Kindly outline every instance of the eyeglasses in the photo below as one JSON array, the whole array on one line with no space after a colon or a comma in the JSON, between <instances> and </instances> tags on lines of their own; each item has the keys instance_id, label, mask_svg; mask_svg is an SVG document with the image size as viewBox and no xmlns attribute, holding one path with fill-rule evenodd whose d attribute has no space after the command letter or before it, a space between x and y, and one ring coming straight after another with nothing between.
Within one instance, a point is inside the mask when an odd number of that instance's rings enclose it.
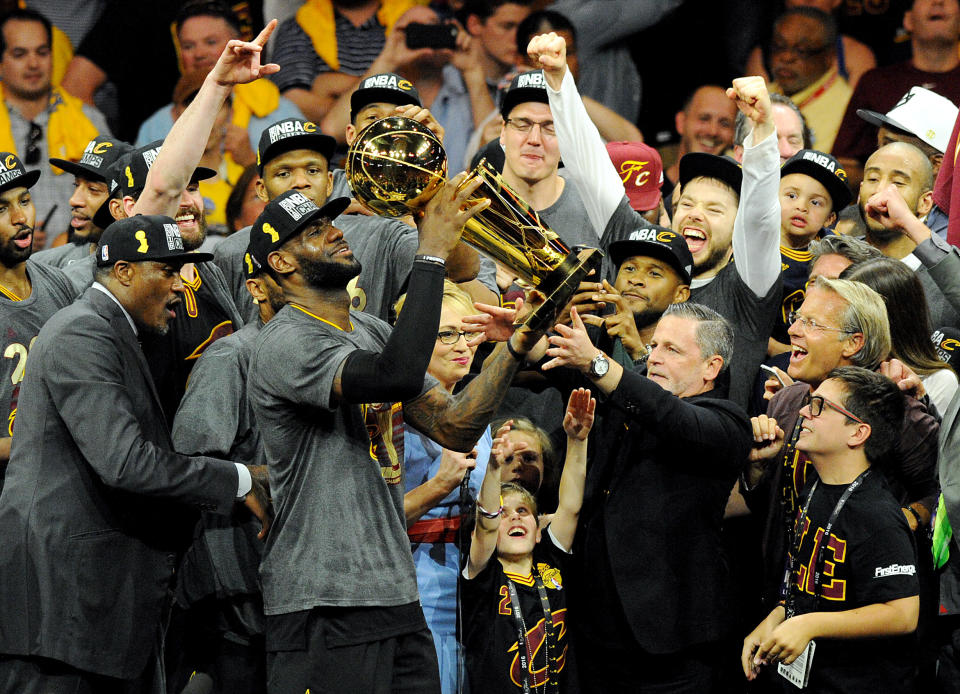
<instances>
[{"instance_id":1,"label":"eyeglasses","mask_svg":"<svg viewBox=\"0 0 960 694\"><path fill-rule=\"evenodd\" d=\"M27 145L23 162L26 165L32 166L38 164L41 156L40 141L43 136L43 129L38 125L31 122L28 137Z\"/></svg>"},{"instance_id":2,"label":"eyeglasses","mask_svg":"<svg viewBox=\"0 0 960 694\"><path fill-rule=\"evenodd\" d=\"M854 421L861 424L867 424L863 420L852 413L843 407L820 395L810 395L808 394L804 401L804 406L809 406L811 417L819 417L822 413L825 405Z\"/></svg>"},{"instance_id":3,"label":"eyeglasses","mask_svg":"<svg viewBox=\"0 0 960 694\"><path fill-rule=\"evenodd\" d=\"M814 320L803 316L796 311L791 311L788 315L788 323L791 325L798 322L802 325L805 332L810 331L833 331L850 335L851 331L843 328L839 328L821 325Z\"/></svg>"},{"instance_id":4,"label":"eyeglasses","mask_svg":"<svg viewBox=\"0 0 960 694\"><path fill-rule=\"evenodd\" d=\"M438 333L437 338L442 344L449 345L454 345L459 341L460 337L464 337L468 343L477 338L479 334L474 332L447 330L443 330Z\"/></svg>"},{"instance_id":5,"label":"eyeglasses","mask_svg":"<svg viewBox=\"0 0 960 694\"><path fill-rule=\"evenodd\" d=\"M828 50L831 46L827 44L818 47L803 45L795 45L778 42L773 42L770 46L770 54L783 54L789 52L793 53L797 58L804 59L809 59L817 56Z\"/></svg>"},{"instance_id":6,"label":"eyeglasses","mask_svg":"<svg viewBox=\"0 0 960 694\"><path fill-rule=\"evenodd\" d=\"M518 132L526 134L531 132L534 126L540 126L542 134L551 137L557 135L554 121L547 121L541 122L533 121L523 118L513 119L509 118L504 122L512 127Z\"/></svg>"}]
</instances>

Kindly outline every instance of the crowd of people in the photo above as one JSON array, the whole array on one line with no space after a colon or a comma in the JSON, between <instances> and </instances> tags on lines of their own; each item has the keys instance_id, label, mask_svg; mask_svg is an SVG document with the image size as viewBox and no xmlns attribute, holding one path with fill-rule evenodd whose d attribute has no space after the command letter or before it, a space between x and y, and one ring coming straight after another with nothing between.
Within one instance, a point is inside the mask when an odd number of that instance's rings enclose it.
<instances>
[{"instance_id":1,"label":"crowd of people","mask_svg":"<svg viewBox=\"0 0 960 694\"><path fill-rule=\"evenodd\" d=\"M634 42L690 9L685 1L381 0L78 2L74 12L40 0L0 4L0 412L7 420L0 455L0 692L42 694L608 692L960 692L960 550L951 527L960 518L960 224L960 179L954 177L960 129L960 1L783 0L773 13L753 12L730 81L681 85L672 146L639 127L651 100ZM370 191L423 167L429 143L442 144L445 177L419 200L372 199ZM392 151L394 170L344 171L344 154L365 145L381 120L397 117ZM730 16L752 4L729 0ZM552 293L567 272L568 294Z\"/></svg>"}]
</instances>

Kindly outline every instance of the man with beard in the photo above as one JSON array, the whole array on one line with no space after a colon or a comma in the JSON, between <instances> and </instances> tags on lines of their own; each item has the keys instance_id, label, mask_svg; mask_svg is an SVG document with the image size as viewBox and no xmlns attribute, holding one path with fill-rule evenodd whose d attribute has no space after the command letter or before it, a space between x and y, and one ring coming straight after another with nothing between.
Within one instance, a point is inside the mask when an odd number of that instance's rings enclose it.
<instances>
[{"instance_id":1,"label":"man with beard","mask_svg":"<svg viewBox=\"0 0 960 694\"><path fill-rule=\"evenodd\" d=\"M250 471L244 465L202 456L190 457L174 453L167 426L138 338L166 331L183 288L178 268L190 258L173 218L146 214L119 221L104 232L96 253L96 282L79 300L57 313L40 331L23 384L18 427L0 505L0 517L8 531L0 539L0 590L7 597L0 605L0 690L22 692L105 692L127 694L158 691L163 675L158 641L163 630L164 608L175 565L173 557L189 538L199 509L228 513L239 498L267 525L265 494L252 492Z\"/></svg>"},{"instance_id":2,"label":"man with beard","mask_svg":"<svg viewBox=\"0 0 960 694\"><path fill-rule=\"evenodd\" d=\"M902 261L915 272L923 285L932 325L937 328L946 327L960 328L960 316L945 296L927 267L916 253L917 243L895 225L884 225L879 217L868 213L867 206L872 196L881 193L899 196L913 217L923 218L933 206L933 188L934 180L931 163L922 150L907 142L893 142L877 149L869 158L864 168L864 178L859 191L859 203L861 214L866 223L866 241L885 255ZM935 235L928 240L936 256L950 250L950 245Z\"/></svg>"},{"instance_id":3,"label":"man with beard","mask_svg":"<svg viewBox=\"0 0 960 694\"><path fill-rule=\"evenodd\" d=\"M0 152L0 243L0 328L3 336L1 341L3 358L0 362L0 415L4 424L0 437L0 490L3 486L3 472L9 458L20 389L29 352L41 328L52 315L73 301L74 293L68 281L59 270L32 261L31 256L36 211L29 190L41 176L39 171L27 172L19 158L13 153Z\"/></svg>"},{"instance_id":4,"label":"man with beard","mask_svg":"<svg viewBox=\"0 0 960 694\"><path fill-rule=\"evenodd\" d=\"M260 332L250 364L248 393L263 439L277 519L260 567L266 617L268 692L320 691L357 692L384 691L439 692L437 663L432 640L419 605L415 572L405 527L402 478L404 420L448 449L470 452L486 426L522 359L543 332L519 330L506 345L496 347L479 375L455 396L425 374L438 333L445 259L457 244L463 223L490 203L466 203L480 181L458 188L466 176L460 175L444 185L428 204L419 225L419 248L408 283L406 304L393 329L367 313L351 311L347 284L361 269L331 216L338 210L320 209L299 191L286 191L268 204L250 234L271 236L265 269L282 288L287 304Z\"/></svg>"},{"instance_id":5,"label":"man with beard","mask_svg":"<svg viewBox=\"0 0 960 694\"><path fill-rule=\"evenodd\" d=\"M257 574L264 546L258 539L259 521L247 511L237 507L229 517L204 511L199 530L180 567L175 607L183 612L177 622L183 625L177 670L169 675L176 691L180 691L193 672L197 678L212 680L215 691L228 691L237 694L264 692L266 687L263 602ZM246 256L246 288L255 300L259 316L234 333L215 342L199 358L190 375L188 386L173 422L172 437L176 451L189 455L209 455L244 462L265 481L266 465L261 438L247 394L247 376L254 343L262 327L285 305L283 292L265 268L271 237L267 234L253 235ZM335 216L348 201L340 197L323 208Z\"/></svg>"},{"instance_id":6,"label":"man with beard","mask_svg":"<svg viewBox=\"0 0 960 694\"><path fill-rule=\"evenodd\" d=\"M36 261L61 268L89 255L94 251L102 231L94 219L101 206L107 201L110 192L109 167L132 148L124 142L99 136L88 143L79 162L73 162L62 159L50 159L50 163L74 176L74 189L69 201L71 216L68 243L36 253L33 257Z\"/></svg>"},{"instance_id":7,"label":"man with beard","mask_svg":"<svg viewBox=\"0 0 960 694\"><path fill-rule=\"evenodd\" d=\"M780 282L778 172L779 162L778 145L769 95L761 77L735 79L727 94L753 126L745 140L743 170L731 159L703 152L691 152L681 160L678 171L682 189L673 218L672 231L685 240L694 260L689 298L719 312L734 326L735 346L729 366L731 399L745 406L757 368L764 357L780 300ZM620 226L628 235L642 219L628 207L618 173L613 167L598 132L588 118L566 64L564 39L552 33L534 37L527 49L532 61L542 65L556 132L553 147L562 148L566 171L584 192L582 201L596 229L607 224L608 241L617 241L617 226L624 204L632 216L632 227ZM730 261L735 252L736 264Z\"/></svg>"}]
</instances>

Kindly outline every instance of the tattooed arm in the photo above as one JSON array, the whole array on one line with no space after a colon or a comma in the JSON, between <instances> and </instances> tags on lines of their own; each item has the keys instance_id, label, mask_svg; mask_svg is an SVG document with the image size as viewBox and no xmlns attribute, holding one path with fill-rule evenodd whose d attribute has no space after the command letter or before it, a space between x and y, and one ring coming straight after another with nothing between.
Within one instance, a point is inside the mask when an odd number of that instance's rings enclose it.
<instances>
[{"instance_id":1,"label":"tattooed arm","mask_svg":"<svg viewBox=\"0 0 960 694\"><path fill-rule=\"evenodd\" d=\"M507 343L500 343L487 359L479 375L475 378L459 394L451 395L438 385L415 399L404 403L404 418L419 430L446 448L463 452L471 450L494 415L521 363L507 348ZM518 330L511 339L515 351L523 356L536 342L543 333Z\"/></svg>"}]
</instances>

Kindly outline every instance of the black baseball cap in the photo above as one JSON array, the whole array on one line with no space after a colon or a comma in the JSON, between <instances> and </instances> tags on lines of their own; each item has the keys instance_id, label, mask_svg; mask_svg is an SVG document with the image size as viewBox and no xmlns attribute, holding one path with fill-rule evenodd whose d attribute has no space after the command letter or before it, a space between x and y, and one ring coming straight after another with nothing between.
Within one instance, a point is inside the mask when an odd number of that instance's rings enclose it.
<instances>
[{"instance_id":1,"label":"black baseball cap","mask_svg":"<svg viewBox=\"0 0 960 694\"><path fill-rule=\"evenodd\" d=\"M546 89L547 83L542 69L536 69L518 74L512 79L502 99L500 110L501 116L506 119L514 107L521 103L532 102L550 103Z\"/></svg>"},{"instance_id":2,"label":"black baseball cap","mask_svg":"<svg viewBox=\"0 0 960 694\"><path fill-rule=\"evenodd\" d=\"M162 215L137 215L115 221L106 228L100 238L96 251L97 266L102 267L109 266L120 260L132 262L152 261L171 262L201 262L213 260L213 254L188 252L184 248L182 237L178 226L173 218Z\"/></svg>"},{"instance_id":3,"label":"black baseball cap","mask_svg":"<svg viewBox=\"0 0 960 694\"><path fill-rule=\"evenodd\" d=\"M149 171L157 157L163 144L163 140L158 140L129 152L129 160L120 172L117 179L122 196L139 194L144 188ZM193 183L215 177L218 172L206 167L196 167L189 182Z\"/></svg>"},{"instance_id":4,"label":"black baseball cap","mask_svg":"<svg viewBox=\"0 0 960 694\"><path fill-rule=\"evenodd\" d=\"M671 264L686 285L691 282L693 259L686 242L682 235L662 226L651 224L634 230L625 239L611 243L608 250L611 259L618 268L626 258L637 256L645 256L659 259Z\"/></svg>"},{"instance_id":5,"label":"black baseball cap","mask_svg":"<svg viewBox=\"0 0 960 694\"><path fill-rule=\"evenodd\" d=\"M739 196L742 182L742 168L735 160L728 156L724 156L695 152L684 155L679 162L679 183L681 188L695 178L704 177L717 179L729 185Z\"/></svg>"},{"instance_id":6,"label":"black baseball cap","mask_svg":"<svg viewBox=\"0 0 960 694\"><path fill-rule=\"evenodd\" d=\"M935 330L931 337L936 351L941 360L950 365L956 368L958 362L960 362L960 331L956 328L947 326Z\"/></svg>"},{"instance_id":7,"label":"black baseball cap","mask_svg":"<svg viewBox=\"0 0 960 694\"><path fill-rule=\"evenodd\" d=\"M270 201L251 227L250 238L244 260L244 268L248 277L256 276L267 263L267 258L271 252L279 248L290 238L318 219L335 219L350 205L350 199L346 197L335 198L327 201L321 208L299 191L287 191Z\"/></svg>"},{"instance_id":8,"label":"black baseball cap","mask_svg":"<svg viewBox=\"0 0 960 694\"><path fill-rule=\"evenodd\" d=\"M113 163L123 155L133 150L132 146L125 142L107 137L97 137L88 142L81 158L78 162L56 158L49 158L50 164L60 168L68 173L94 181L108 182L108 170Z\"/></svg>"},{"instance_id":9,"label":"black baseball cap","mask_svg":"<svg viewBox=\"0 0 960 694\"><path fill-rule=\"evenodd\" d=\"M381 73L362 80L360 84L351 95L351 106L350 121L354 121L358 112L368 105L374 103L383 103L399 105L409 104L421 106L421 102L418 91L410 81L394 73Z\"/></svg>"},{"instance_id":10,"label":"black baseball cap","mask_svg":"<svg viewBox=\"0 0 960 694\"><path fill-rule=\"evenodd\" d=\"M833 211L838 212L848 205L852 198L852 194L847 185L847 175L838 160L829 154L815 150L804 149L798 152L784 163L781 168L781 178L787 175L796 173L810 176L823 185L827 190L831 198Z\"/></svg>"},{"instance_id":11,"label":"black baseball cap","mask_svg":"<svg viewBox=\"0 0 960 694\"><path fill-rule=\"evenodd\" d=\"M41 174L40 170L27 171L19 157L15 153L7 152L0 152L0 192L17 187L24 187L29 188L36 184L39 179Z\"/></svg>"},{"instance_id":12,"label":"black baseball cap","mask_svg":"<svg viewBox=\"0 0 960 694\"><path fill-rule=\"evenodd\" d=\"M336 145L336 140L330 136L322 134L319 127L313 122L295 118L288 118L274 123L262 132L258 143L257 160L258 171L262 176L264 166L275 157L292 150L303 149L314 151L322 155L329 163L334 153Z\"/></svg>"}]
</instances>

